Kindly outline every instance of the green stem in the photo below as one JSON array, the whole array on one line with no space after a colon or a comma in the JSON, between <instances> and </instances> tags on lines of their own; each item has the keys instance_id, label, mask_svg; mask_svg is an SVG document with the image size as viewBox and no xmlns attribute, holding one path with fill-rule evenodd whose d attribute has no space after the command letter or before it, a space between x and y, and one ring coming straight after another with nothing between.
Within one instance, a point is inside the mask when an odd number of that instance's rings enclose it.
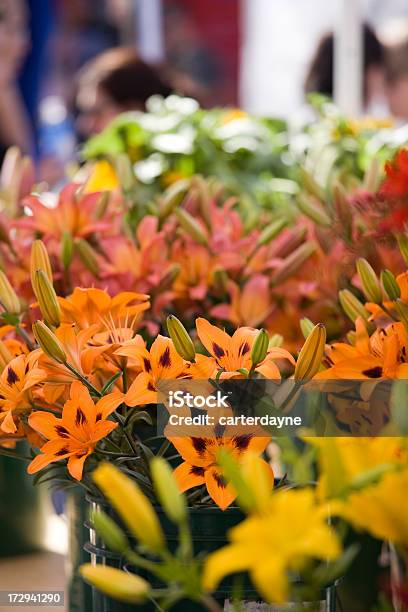
<instances>
[{"instance_id":1,"label":"green stem","mask_svg":"<svg viewBox=\"0 0 408 612\"><path fill-rule=\"evenodd\" d=\"M211 612L221 612L224 610L223 609L216 601L211 595L204 595L200 598L200 602Z\"/></svg>"},{"instance_id":2,"label":"green stem","mask_svg":"<svg viewBox=\"0 0 408 612\"><path fill-rule=\"evenodd\" d=\"M191 560L192 555L193 551L192 550L192 546L191 535L190 530L186 521L184 521L179 528L179 549L181 558L185 561Z\"/></svg>"},{"instance_id":3,"label":"green stem","mask_svg":"<svg viewBox=\"0 0 408 612\"><path fill-rule=\"evenodd\" d=\"M32 461L32 457L29 457L24 455L20 455L11 451L9 451L3 448L0 448L0 455L8 457L25 461Z\"/></svg>"},{"instance_id":4,"label":"green stem","mask_svg":"<svg viewBox=\"0 0 408 612\"><path fill-rule=\"evenodd\" d=\"M163 457L167 451L170 447L171 446L171 442L169 440L165 440L161 446L157 454L159 456Z\"/></svg>"},{"instance_id":5,"label":"green stem","mask_svg":"<svg viewBox=\"0 0 408 612\"><path fill-rule=\"evenodd\" d=\"M133 551L130 549L124 552L125 558L131 563L137 566L147 570L156 576L157 568L157 563L152 562L145 559Z\"/></svg>"},{"instance_id":6,"label":"green stem","mask_svg":"<svg viewBox=\"0 0 408 612\"><path fill-rule=\"evenodd\" d=\"M124 434L129 445L135 456L139 457L139 451L137 447L131 437L126 430L126 429L124 425L123 417L116 412L111 416L117 421L121 428Z\"/></svg>"},{"instance_id":7,"label":"green stem","mask_svg":"<svg viewBox=\"0 0 408 612\"><path fill-rule=\"evenodd\" d=\"M140 458L133 455L127 455L120 452L115 452L105 451L97 448L96 452L101 455L118 459L118 458L126 460L132 460Z\"/></svg>"},{"instance_id":8,"label":"green stem","mask_svg":"<svg viewBox=\"0 0 408 612\"><path fill-rule=\"evenodd\" d=\"M101 396L101 392L89 382L89 380L79 372L72 366L68 363L68 362L64 364L66 368L78 378L93 394L100 398Z\"/></svg>"},{"instance_id":9,"label":"green stem","mask_svg":"<svg viewBox=\"0 0 408 612\"><path fill-rule=\"evenodd\" d=\"M22 337L30 351L33 351L35 347L29 336L25 330L18 324L15 327L17 333Z\"/></svg>"},{"instance_id":10,"label":"green stem","mask_svg":"<svg viewBox=\"0 0 408 612\"><path fill-rule=\"evenodd\" d=\"M290 403L297 393L299 389L302 385L302 383L298 382L294 386L285 400L281 406L279 406L279 410L284 411L284 410Z\"/></svg>"},{"instance_id":11,"label":"green stem","mask_svg":"<svg viewBox=\"0 0 408 612\"><path fill-rule=\"evenodd\" d=\"M391 319L391 320L399 322L399 319L395 317L391 311L383 304L381 304L380 307Z\"/></svg>"},{"instance_id":12,"label":"green stem","mask_svg":"<svg viewBox=\"0 0 408 612\"><path fill-rule=\"evenodd\" d=\"M126 393L127 393L128 389L128 381L127 372L126 368L123 368L122 372L123 386L123 392Z\"/></svg>"}]
</instances>

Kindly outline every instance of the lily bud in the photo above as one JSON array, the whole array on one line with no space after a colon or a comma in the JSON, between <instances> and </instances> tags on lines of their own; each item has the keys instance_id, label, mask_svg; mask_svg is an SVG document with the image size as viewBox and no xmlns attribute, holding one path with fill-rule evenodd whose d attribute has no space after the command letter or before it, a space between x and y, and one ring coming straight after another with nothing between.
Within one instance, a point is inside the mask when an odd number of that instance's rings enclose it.
<instances>
[{"instance_id":1,"label":"lily bud","mask_svg":"<svg viewBox=\"0 0 408 612\"><path fill-rule=\"evenodd\" d=\"M351 232L352 228L352 223L353 219L350 205L347 199L346 193L343 186L337 181L334 181L332 187L332 194L334 207L336 211L338 218L348 237L350 237Z\"/></svg>"},{"instance_id":2,"label":"lily bud","mask_svg":"<svg viewBox=\"0 0 408 612\"><path fill-rule=\"evenodd\" d=\"M300 327L303 335L306 340L307 338L313 330L314 329L314 325L312 321L306 317L305 317L300 320Z\"/></svg>"},{"instance_id":3,"label":"lily bud","mask_svg":"<svg viewBox=\"0 0 408 612\"><path fill-rule=\"evenodd\" d=\"M364 188L371 193L375 193L378 189L379 182L381 177L381 172L380 163L377 158L373 158L369 166L366 171L364 178Z\"/></svg>"},{"instance_id":4,"label":"lily bud","mask_svg":"<svg viewBox=\"0 0 408 612\"><path fill-rule=\"evenodd\" d=\"M96 252L89 243L88 241L82 238L78 238L75 243L75 248L83 264L95 277L99 277L99 266Z\"/></svg>"},{"instance_id":5,"label":"lily bud","mask_svg":"<svg viewBox=\"0 0 408 612\"><path fill-rule=\"evenodd\" d=\"M187 517L187 507L184 495L180 493L180 490L174 478L172 470L167 462L162 457L154 457L150 463L152 478L155 490L159 501L169 519L175 523L180 524L186 521Z\"/></svg>"},{"instance_id":6,"label":"lily bud","mask_svg":"<svg viewBox=\"0 0 408 612\"><path fill-rule=\"evenodd\" d=\"M0 242L2 242L10 246L11 244L10 236L8 231L4 224L2 223L0 223Z\"/></svg>"},{"instance_id":7,"label":"lily bud","mask_svg":"<svg viewBox=\"0 0 408 612\"><path fill-rule=\"evenodd\" d=\"M280 240L278 244L274 244L272 250L272 257L284 258L294 252L294 250L304 243L307 233L307 228L298 226L285 233L287 234Z\"/></svg>"},{"instance_id":8,"label":"lily bud","mask_svg":"<svg viewBox=\"0 0 408 612\"><path fill-rule=\"evenodd\" d=\"M205 180L202 176L196 176L196 182L198 190L198 203L200 212L203 219L207 227L211 227L211 204L213 199L216 200L216 198L211 194L210 189L210 181Z\"/></svg>"},{"instance_id":9,"label":"lily bud","mask_svg":"<svg viewBox=\"0 0 408 612\"><path fill-rule=\"evenodd\" d=\"M353 330L351 330L346 334L346 338L348 342L351 346L355 346L356 342L357 336L356 332Z\"/></svg>"},{"instance_id":10,"label":"lily bud","mask_svg":"<svg viewBox=\"0 0 408 612\"><path fill-rule=\"evenodd\" d=\"M402 299L397 299L394 303L394 305L396 309L399 316L400 320L404 325L404 326L408 331L408 304L401 300Z\"/></svg>"},{"instance_id":11,"label":"lily bud","mask_svg":"<svg viewBox=\"0 0 408 612\"><path fill-rule=\"evenodd\" d=\"M63 364L67 363L67 357L62 345L56 336L43 321L36 321L32 326L33 333L36 340L46 355L58 363Z\"/></svg>"},{"instance_id":12,"label":"lily bud","mask_svg":"<svg viewBox=\"0 0 408 612\"><path fill-rule=\"evenodd\" d=\"M300 246L285 259L282 266L273 273L271 280L273 287L284 281L300 268L316 251L316 245L308 241Z\"/></svg>"},{"instance_id":13,"label":"lily bud","mask_svg":"<svg viewBox=\"0 0 408 612\"><path fill-rule=\"evenodd\" d=\"M4 342L0 340L0 371L1 373L10 362L13 358L13 356L9 350Z\"/></svg>"},{"instance_id":14,"label":"lily bud","mask_svg":"<svg viewBox=\"0 0 408 612\"><path fill-rule=\"evenodd\" d=\"M103 191L96 205L95 216L95 218L99 220L103 218L107 210L109 204L110 198L110 191Z\"/></svg>"},{"instance_id":15,"label":"lily bud","mask_svg":"<svg viewBox=\"0 0 408 612\"><path fill-rule=\"evenodd\" d=\"M368 300L376 304L381 304L383 301L383 297L380 283L374 270L367 260L363 258L359 258L356 264L357 270L362 286L365 295Z\"/></svg>"},{"instance_id":16,"label":"lily bud","mask_svg":"<svg viewBox=\"0 0 408 612\"><path fill-rule=\"evenodd\" d=\"M272 468L265 463L255 452L251 451L244 456L241 466L243 478L246 482L249 489L251 490L256 502L256 508L258 512L266 511L270 503L274 482Z\"/></svg>"},{"instance_id":17,"label":"lily bud","mask_svg":"<svg viewBox=\"0 0 408 612\"><path fill-rule=\"evenodd\" d=\"M68 270L70 266L72 261L73 251L73 241L72 236L70 232L63 232L62 236L61 245L61 259L65 270Z\"/></svg>"},{"instance_id":18,"label":"lily bud","mask_svg":"<svg viewBox=\"0 0 408 612\"><path fill-rule=\"evenodd\" d=\"M120 153L115 156L115 167L116 173L118 177L120 185L125 192L130 190L134 186L135 180L131 162L127 154L125 153Z\"/></svg>"},{"instance_id":19,"label":"lily bud","mask_svg":"<svg viewBox=\"0 0 408 612\"><path fill-rule=\"evenodd\" d=\"M353 323L358 317L362 317L367 322L369 317L369 313L362 303L349 290L345 289L339 292L339 300L343 310Z\"/></svg>"},{"instance_id":20,"label":"lily bud","mask_svg":"<svg viewBox=\"0 0 408 612\"><path fill-rule=\"evenodd\" d=\"M18 297L7 278L5 274L0 270L0 301L4 308L7 313L16 315L20 314L21 310L21 306L20 301Z\"/></svg>"},{"instance_id":21,"label":"lily bud","mask_svg":"<svg viewBox=\"0 0 408 612\"><path fill-rule=\"evenodd\" d=\"M406 234L402 234L397 238L399 249L406 265L408 266L408 237Z\"/></svg>"},{"instance_id":22,"label":"lily bud","mask_svg":"<svg viewBox=\"0 0 408 612\"><path fill-rule=\"evenodd\" d=\"M237 494L239 504L243 510L249 513L254 513L257 509L257 501L253 492L246 481L243 476L242 469L230 452L226 447L221 447L218 451L216 457L217 463L222 469L225 479L232 484Z\"/></svg>"},{"instance_id":23,"label":"lily bud","mask_svg":"<svg viewBox=\"0 0 408 612\"><path fill-rule=\"evenodd\" d=\"M208 245L208 240L206 235L202 227L198 221L189 213L183 209L177 209L175 213L180 225L184 231L200 244L204 245Z\"/></svg>"},{"instance_id":24,"label":"lily bud","mask_svg":"<svg viewBox=\"0 0 408 612\"><path fill-rule=\"evenodd\" d=\"M119 601L132 604L137 604L142 603L148 598L151 589L150 584L138 575L129 573L106 565L93 565L89 563L81 566L79 571L84 580L108 596Z\"/></svg>"},{"instance_id":25,"label":"lily bud","mask_svg":"<svg viewBox=\"0 0 408 612\"><path fill-rule=\"evenodd\" d=\"M58 327L60 324L61 316L61 312L56 293L52 284L44 271L41 269L36 271L35 278L34 290L37 297L39 307L46 323L52 327Z\"/></svg>"},{"instance_id":26,"label":"lily bud","mask_svg":"<svg viewBox=\"0 0 408 612\"><path fill-rule=\"evenodd\" d=\"M165 191L161 200L159 213L159 217L162 221L169 216L176 208L178 208L183 201L190 187L191 183L191 179L182 179L173 184Z\"/></svg>"},{"instance_id":27,"label":"lily bud","mask_svg":"<svg viewBox=\"0 0 408 612\"><path fill-rule=\"evenodd\" d=\"M141 490L137 483L126 476L117 468L110 463L104 462L93 472L92 476L95 482L105 495L131 532L140 542L153 552L161 551L165 546L163 533L157 516L151 503Z\"/></svg>"},{"instance_id":28,"label":"lily bud","mask_svg":"<svg viewBox=\"0 0 408 612\"><path fill-rule=\"evenodd\" d=\"M105 513L101 511L95 511L97 512L92 512L90 517L92 525L103 540L109 550L122 554L129 549L129 543L124 532L116 523L116 522Z\"/></svg>"},{"instance_id":29,"label":"lily bud","mask_svg":"<svg viewBox=\"0 0 408 612\"><path fill-rule=\"evenodd\" d=\"M269 341L269 349L282 347L284 340L283 336L280 334L273 334Z\"/></svg>"},{"instance_id":30,"label":"lily bud","mask_svg":"<svg viewBox=\"0 0 408 612\"><path fill-rule=\"evenodd\" d=\"M304 381L312 378L319 370L323 358L326 339L326 330L323 324L317 324L308 336L299 354L295 368L294 379L298 381Z\"/></svg>"},{"instance_id":31,"label":"lily bud","mask_svg":"<svg viewBox=\"0 0 408 612\"><path fill-rule=\"evenodd\" d=\"M194 362L196 353L194 345L187 331L179 319L173 315L169 315L167 318L167 330L177 352L183 359L190 362Z\"/></svg>"},{"instance_id":32,"label":"lily bud","mask_svg":"<svg viewBox=\"0 0 408 612\"><path fill-rule=\"evenodd\" d=\"M324 190L317 182L311 174L304 168L300 167L299 169L300 179L302 185L305 189L307 191L321 202L325 202L326 197Z\"/></svg>"},{"instance_id":33,"label":"lily bud","mask_svg":"<svg viewBox=\"0 0 408 612\"><path fill-rule=\"evenodd\" d=\"M228 282L229 278L227 273L225 269L221 267L217 267L213 273L213 285L215 290L220 293L226 293L228 288Z\"/></svg>"},{"instance_id":34,"label":"lily bud","mask_svg":"<svg viewBox=\"0 0 408 612\"><path fill-rule=\"evenodd\" d=\"M314 201L310 198L304 197L300 197L298 200L298 206L301 212L313 221L318 225L324 227L328 227L332 225L332 220L322 205L318 201Z\"/></svg>"},{"instance_id":35,"label":"lily bud","mask_svg":"<svg viewBox=\"0 0 408 612\"><path fill-rule=\"evenodd\" d=\"M35 240L32 245L31 252L30 265L31 283L35 294L35 275L37 270L43 270L46 275L48 279L52 284L53 281L52 270L50 261L47 250L44 243L40 240Z\"/></svg>"},{"instance_id":36,"label":"lily bud","mask_svg":"<svg viewBox=\"0 0 408 612\"><path fill-rule=\"evenodd\" d=\"M279 219L269 224L263 231L262 231L257 240L257 246L263 246L271 242L274 238L278 236L285 227L287 225L287 221L284 219Z\"/></svg>"},{"instance_id":37,"label":"lily bud","mask_svg":"<svg viewBox=\"0 0 408 612\"><path fill-rule=\"evenodd\" d=\"M172 287L173 283L179 274L181 269L180 264L175 263L170 265L165 274L164 274L156 288L157 293L163 292L171 287Z\"/></svg>"},{"instance_id":38,"label":"lily bud","mask_svg":"<svg viewBox=\"0 0 408 612\"><path fill-rule=\"evenodd\" d=\"M401 290L399 286L395 277L392 272L388 270L381 271L381 279L382 285L387 296L391 301L395 301L401 297Z\"/></svg>"},{"instance_id":39,"label":"lily bud","mask_svg":"<svg viewBox=\"0 0 408 612\"><path fill-rule=\"evenodd\" d=\"M266 357L268 351L269 345L269 337L267 333L264 329L261 329L256 337L252 347L251 356L251 360L253 367L254 367L263 361Z\"/></svg>"}]
</instances>

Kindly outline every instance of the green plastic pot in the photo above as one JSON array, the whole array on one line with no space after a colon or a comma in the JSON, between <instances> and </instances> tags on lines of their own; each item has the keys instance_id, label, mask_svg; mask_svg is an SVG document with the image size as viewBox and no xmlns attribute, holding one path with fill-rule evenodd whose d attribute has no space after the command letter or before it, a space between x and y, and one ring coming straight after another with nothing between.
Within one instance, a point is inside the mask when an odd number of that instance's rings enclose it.
<instances>
[{"instance_id":1,"label":"green plastic pot","mask_svg":"<svg viewBox=\"0 0 408 612\"><path fill-rule=\"evenodd\" d=\"M358 533L350 530L345 542L345 546L356 544L361 548L359 552L343 578L338 589L338 597L340 604L340 608L348 612L365 612L376 609L379 604L379 598L384 580L386 570L380 566L379 561L383 543L367 534Z\"/></svg>"},{"instance_id":2,"label":"green plastic pot","mask_svg":"<svg viewBox=\"0 0 408 612\"><path fill-rule=\"evenodd\" d=\"M215 507L205 507L203 508L190 508L189 513L193 545L195 554L210 553L227 544L227 531L242 520L243 514L237 507L230 508L223 512ZM89 528L90 541L84 546L91 554L92 562L99 563L131 571L124 560L120 556L106 549L103 542L98 536L94 530ZM94 588L93 599L93 612L128 612L137 610L141 612L153 612L155 609L154 605L149 603L141 606L133 606L122 604L107 597ZM175 550L178 543L178 529L167 517L160 507L155 507L156 511L163 529L170 550ZM230 597L233 589L234 578L228 577L221 584L213 596L221 602ZM199 604L191 601L181 601L171 609L175 612L200 612L205 609ZM243 575L243 588L242 592L244 600L258 600L259 597L247 577ZM99 508L120 522L111 507L107 504L92 498L88 498L90 505L94 511ZM145 575L138 569L138 574L146 577L155 589L165 586L150 575ZM132 537L129 533L128 538L132 541Z\"/></svg>"},{"instance_id":3,"label":"green plastic pot","mask_svg":"<svg viewBox=\"0 0 408 612\"><path fill-rule=\"evenodd\" d=\"M31 553L43 550L45 538L46 516L45 499L46 493L44 489L33 485L32 476L28 475L26 471L27 465L24 461L0 455L0 557L5 557Z\"/></svg>"},{"instance_id":4,"label":"green plastic pot","mask_svg":"<svg viewBox=\"0 0 408 612\"><path fill-rule=\"evenodd\" d=\"M231 507L222 512L218 507L189 508L190 525L195 555L208 554L228 544L227 532L245 517L238 507ZM102 564L130 571L134 568L128 566L121 556L106 549L103 541L88 524L90 540L84 547L91 555L92 563ZM93 612L153 612L157 609L152 603L136 606L120 603L106 596L96 589L93 589ZM178 542L178 529L167 517L160 507L155 507L156 511L163 529L170 550L174 550ZM225 599L231 599L237 575L225 577L213 595L223 608ZM247 574L243 574L239 577L240 583L240 593L243 601L262 601L262 599L253 587ZM191 601L181 601L172 608L172 612L201 612L205 609L198 603ZM110 506L100 500L88 497L89 504L92 510L101 509L120 523L118 517ZM322 595L326 600L326 611L335 612L336 603L335 586L331 586ZM164 587L162 583L138 569L137 573L147 579L154 588ZM132 541L132 535L128 533L128 539Z\"/></svg>"}]
</instances>

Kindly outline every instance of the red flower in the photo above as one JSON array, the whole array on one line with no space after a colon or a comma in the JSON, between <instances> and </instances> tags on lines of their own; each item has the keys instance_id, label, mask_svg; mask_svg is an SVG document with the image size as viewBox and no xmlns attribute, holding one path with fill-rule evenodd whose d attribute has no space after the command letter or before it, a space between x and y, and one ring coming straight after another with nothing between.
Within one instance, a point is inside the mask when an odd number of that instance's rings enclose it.
<instances>
[{"instance_id":1,"label":"red flower","mask_svg":"<svg viewBox=\"0 0 408 612\"><path fill-rule=\"evenodd\" d=\"M384 197L399 198L408 197L408 149L400 149L397 153L394 159L385 165L385 170L387 177L382 185L380 189L380 194Z\"/></svg>"},{"instance_id":2,"label":"red flower","mask_svg":"<svg viewBox=\"0 0 408 612\"><path fill-rule=\"evenodd\" d=\"M380 224L379 229L380 235L390 231L401 232L405 229L403 228L408 225L408 204L398 207L390 214L388 218Z\"/></svg>"}]
</instances>

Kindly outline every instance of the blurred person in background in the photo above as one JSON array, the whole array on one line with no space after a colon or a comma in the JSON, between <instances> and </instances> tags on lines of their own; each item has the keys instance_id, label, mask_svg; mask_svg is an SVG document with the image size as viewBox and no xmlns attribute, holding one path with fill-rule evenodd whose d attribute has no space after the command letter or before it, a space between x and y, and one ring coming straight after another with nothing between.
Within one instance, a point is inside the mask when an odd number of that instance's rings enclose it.
<instances>
[{"instance_id":1,"label":"blurred person in background","mask_svg":"<svg viewBox=\"0 0 408 612\"><path fill-rule=\"evenodd\" d=\"M18 83L19 72L30 47L30 43L27 26L27 18L26 7L23 0L0 0L0 158L2 159L7 148L15 144L25 153L31 153L33 143L29 117L22 98Z\"/></svg>"},{"instance_id":2,"label":"blurred person in background","mask_svg":"<svg viewBox=\"0 0 408 612\"><path fill-rule=\"evenodd\" d=\"M201 38L197 24L183 5L179 5L174 1L165 4L165 40L167 69L175 89L199 101L201 106L210 107L214 105L214 91L223 86L224 67L221 56L217 57Z\"/></svg>"},{"instance_id":3,"label":"blurred person in background","mask_svg":"<svg viewBox=\"0 0 408 612\"><path fill-rule=\"evenodd\" d=\"M38 159L39 121L39 104L45 79L52 64L52 56L49 52L49 42L55 27L56 14L56 5L55 0L25 0L27 11L27 22L31 44L19 77L19 84L27 111L30 119L31 126L34 136L34 154Z\"/></svg>"},{"instance_id":4,"label":"blurred person in background","mask_svg":"<svg viewBox=\"0 0 408 612\"><path fill-rule=\"evenodd\" d=\"M145 110L145 104L148 98L155 94L166 96L171 93L171 88L161 77L158 71L153 67L140 59L134 49L123 47L109 50L101 54L86 64L79 73L77 103L78 111L77 128L80 136L84 138L101 131L114 118L122 112L134 110Z\"/></svg>"},{"instance_id":5,"label":"blurred person in background","mask_svg":"<svg viewBox=\"0 0 408 612\"><path fill-rule=\"evenodd\" d=\"M369 113L377 114L377 108L381 115L384 111L385 81L385 51L383 46L372 29L366 23L363 27L364 81L364 88L363 97L365 110ZM334 93L334 81L333 77L334 67L334 36L332 32L321 38L312 61L305 81L304 90L306 94L313 93L321 93L333 99Z\"/></svg>"},{"instance_id":6,"label":"blurred person in background","mask_svg":"<svg viewBox=\"0 0 408 612\"><path fill-rule=\"evenodd\" d=\"M408 122L408 41L403 43L389 48L386 55L386 90L387 98L391 114L397 119L404 122Z\"/></svg>"}]
</instances>

